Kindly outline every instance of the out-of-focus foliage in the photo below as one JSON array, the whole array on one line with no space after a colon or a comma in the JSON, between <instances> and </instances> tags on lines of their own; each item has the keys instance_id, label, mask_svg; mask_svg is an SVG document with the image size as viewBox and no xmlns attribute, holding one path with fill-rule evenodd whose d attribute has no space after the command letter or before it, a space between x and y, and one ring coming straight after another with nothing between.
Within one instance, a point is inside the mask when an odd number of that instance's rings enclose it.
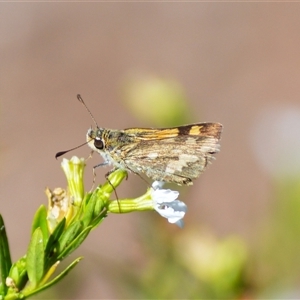
<instances>
[{"instance_id":1,"label":"out-of-focus foliage","mask_svg":"<svg viewBox=\"0 0 300 300\"><path fill-rule=\"evenodd\" d=\"M143 222L143 228L141 234L142 243L146 254L146 266L138 274L124 275L129 297L152 299L156 298L223 299L291 297L300 298L299 286L300 276L299 266L300 240L300 172L295 172L295 168L290 172L282 168L284 161L273 160L272 170L276 172L271 177L273 184L273 190L270 195L272 208L269 213L253 229L251 244L245 242L241 237L233 236L219 238L205 227L200 229L198 225L188 231L184 230L179 233L170 232L164 225L153 222ZM127 85L126 102L134 115L152 123L164 127L174 124L180 124L177 112L182 109L182 104L178 105L177 88L165 98L165 92L177 86L172 80L146 78ZM284 157L284 153L273 155L272 151L287 149L289 154L287 160L295 159L297 164L300 151L298 147L289 147L298 143L293 137L298 135L291 134L291 130L299 131L298 127L288 125L296 122L294 117L288 122L287 126L281 123L271 130L274 118L263 119L270 122L258 128L259 137L257 145L261 153L260 158L267 156L264 161L276 157ZM289 140L282 142L278 139L278 130L288 127ZM270 130L274 133L275 144L268 145ZM184 123L189 123L187 103L183 114L185 119ZM287 115L295 116L296 112L284 115L281 119L286 120ZM164 117L164 113L170 113L169 117ZM263 140L259 139L264 132ZM180 90L180 96L185 94ZM160 90L159 86L164 88Z\"/></svg>"},{"instance_id":2,"label":"out-of-focus foliage","mask_svg":"<svg viewBox=\"0 0 300 300\"><path fill-rule=\"evenodd\" d=\"M255 262L251 265L253 284L257 289L257 292L267 297L278 297L278 292L280 297L297 296L300 277L299 266L300 262L300 258L299 254L300 250L300 218L300 177L297 176L293 177L285 177L274 179L274 186L272 198L274 202L273 212L264 220L264 224L255 229L257 232L257 243L253 246L252 255Z\"/></svg>"},{"instance_id":3,"label":"out-of-focus foliage","mask_svg":"<svg viewBox=\"0 0 300 300\"><path fill-rule=\"evenodd\" d=\"M152 76L145 77L141 77L129 80L124 84L123 91L123 97L126 104L136 118L142 121L146 124L150 124L154 127L170 127L182 124L186 124L188 122L191 112L187 104L187 97L182 86L174 80L163 78L159 78Z\"/></svg>"},{"instance_id":4,"label":"out-of-focus foliage","mask_svg":"<svg viewBox=\"0 0 300 300\"><path fill-rule=\"evenodd\" d=\"M248 257L245 243L240 238L233 236L227 237L223 239L218 239L206 229L195 226L192 230L186 231L174 232L170 233L167 228L163 228L162 224L151 225L147 222L148 227L143 230L141 229L143 249L147 256L146 265L140 275L131 274L131 281L127 282L127 287L130 290L129 295L137 298L154 299L236 299L243 295L246 290L246 284L244 278L245 267Z\"/></svg>"}]
</instances>

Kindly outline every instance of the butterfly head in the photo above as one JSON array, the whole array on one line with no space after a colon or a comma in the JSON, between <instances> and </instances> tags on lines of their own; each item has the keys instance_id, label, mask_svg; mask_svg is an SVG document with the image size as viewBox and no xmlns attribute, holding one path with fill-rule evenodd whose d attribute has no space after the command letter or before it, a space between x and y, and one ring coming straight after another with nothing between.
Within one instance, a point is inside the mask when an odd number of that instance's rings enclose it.
<instances>
[{"instance_id":1,"label":"butterfly head","mask_svg":"<svg viewBox=\"0 0 300 300\"><path fill-rule=\"evenodd\" d=\"M86 137L88 144L95 152L103 151L105 147L105 142L103 136L104 129L97 127L95 129L91 128L88 131Z\"/></svg>"}]
</instances>

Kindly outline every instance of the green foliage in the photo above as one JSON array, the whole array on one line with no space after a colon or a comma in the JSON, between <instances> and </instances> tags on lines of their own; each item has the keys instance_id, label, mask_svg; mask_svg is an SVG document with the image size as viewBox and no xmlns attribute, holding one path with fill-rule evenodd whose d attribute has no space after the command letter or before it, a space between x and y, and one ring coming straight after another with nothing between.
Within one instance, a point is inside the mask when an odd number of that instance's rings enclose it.
<instances>
[{"instance_id":1,"label":"green foliage","mask_svg":"<svg viewBox=\"0 0 300 300\"><path fill-rule=\"evenodd\" d=\"M178 232L170 234L169 229L164 227L160 222L151 222L151 226L148 227L147 220L143 219L143 227L140 228L141 245L143 245L142 252L147 254L147 258L142 270L135 270L139 267L126 269L118 276L125 278L124 287L124 293L126 298L152 299L239 299L247 289L247 284L245 281L245 269L248 259L248 255L246 245L240 237L231 236L221 239L216 238L214 235L204 228L195 227Z\"/></svg>"},{"instance_id":2,"label":"green foliage","mask_svg":"<svg viewBox=\"0 0 300 300\"><path fill-rule=\"evenodd\" d=\"M64 270L57 276L52 280L46 283L47 284L42 284L40 287L33 290L29 293L26 296L27 297L34 295L52 286L64 278L79 262L82 258L83 257L80 257L75 260ZM57 267L58 263L57 263L52 267L55 269ZM24 297L22 294L22 299L24 299L25 298L25 294ZM6 298L9 299L17 299L15 298ZM52 271L54 271L50 269L50 273Z\"/></svg>"},{"instance_id":3,"label":"green foliage","mask_svg":"<svg viewBox=\"0 0 300 300\"><path fill-rule=\"evenodd\" d=\"M16 290L22 290L26 284L28 280L28 276L26 268L26 255L21 258L15 263L12 266L9 273L8 278L11 278L13 284L10 286L7 294L14 294Z\"/></svg>"},{"instance_id":4,"label":"green foliage","mask_svg":"<svg viewBox=\"0 0 300 300\"><path fill-rule=\"evenodd\" d=\"M39 227L37 228L36 228L32 235L28 250L27 252L26 265L28 276L31 286L31 288L35 288L41 280L44 274L44 258L45 260L44 245L45 241L44 240L42 231Z\"/></svg>"},{"instance_id":5,"label":"green foliage","mask_svg":"<svg viewBox=\"0 0 300 300\"><path fill-rule=\"evenodd\" d=\"M40 228L43 238L44 241L47 241L48 237L48 233L47 218L47 211L45 206L43 205L41 205L37 211L34 217L32 227L32 233L33 235L37 228Z\"/></svg>"},{"instance_id":6,"label":"green foliage","mask_svg":"<svg viewBox=\"0 0 300 300\"><path fill-rule=\"evenodd\" d=\"M80 246L80 245L85 239L90 231L93 227L89 226L82 230L83 227L81 222L76 222L72 228L64 237L61 244L60 245L60 253L58 256L59 260L64 258L74 251L74 250Z\"/></svg>"},{"instance_id":7,"label":"green foliage","mask_svg":"<svg viewBox=\"0 0 300 300\"><path fill-rule=\"evenodd\" d=\"M6 279L8 276L11 265L12 264L11 259L8 241L5 228L4 222L2 217L0 214L0 270L1 274L0 291L0 295L3 296L6 294L7 290Z\"/></svg>"},{"instance_id":8,"label":"green foliage","mask_svg":"<svg viewBox=\"0 0 300 300\"><path fill-rule=\"evenodd\" d=\"M162 78L151 76L146 76L144 77L127 81L124 85L123 92L123 96L126 104L137 119L139 119L145 123L153 124L157 127L174 126L188 123L189 117L191 113L187 104L187 97L183 88L177 81L166 78Z\"/></svg>"},{"instance_id":9,"label":"green foliage","mask_svg":"<svg viewBox=\"0 0 300 300\"><path fill-rule=\"evenodd\" d=\"M108 209L107 209L113 189L110 185L104 184L103 188L99 187L94 192L86 194L83 198L83 169L85 165L83 161L75 158L70 161L63 161L64 168L69 184L69 193L61 189L56 189L52 192L47 188L46 193L49 199L49 205L48 212L44 205L41 205L35 214L32 225L31 238L26 255L12 265L7 237L3 220L0 214L0 269L1 273L0 292L0 299L25 299L46 289L55 284L67 275L68 272L75 267L82 258L80 257L76 259L58 275L51 280L52 276L60 262L69 255L82 244L92 229L96 228L103 220L107 215ZM126 176L126 172L122 171L118 171L110 176L111 182L118 186ZM72 200L76 198L76 202Z\"/></svg>"},{"instance_id":10,"label":"green foliage","mask_svg":"<svg viewBox=\"0 0 300 300\"><path fill-rule=\"evenodd\" d=\"M60 240L63 234L65 227L66 223L66 219L64 217L58 224L52 234L50 235L45 248L45 252L48 256L50 258L53 254L57 245L59 244L59 240Z\"/></svg>"}]
</instances>

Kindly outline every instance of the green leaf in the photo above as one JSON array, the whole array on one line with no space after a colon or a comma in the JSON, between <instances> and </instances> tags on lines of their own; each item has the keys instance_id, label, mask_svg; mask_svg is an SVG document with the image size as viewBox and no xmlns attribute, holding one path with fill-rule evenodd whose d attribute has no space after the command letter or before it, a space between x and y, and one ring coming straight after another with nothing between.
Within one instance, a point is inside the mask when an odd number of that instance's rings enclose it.
<instances>
[{"instance_id":1,"label":"green leaf","mask_svg":"<svg viewBox=\"0 0 300 300\"><path fill-rule=\"evenodd\" d=\"M83 226L81 221L76 221L70 225L63 233L59 239L58 243L59 241L58 257L61 257L60 253L62 253L69 244L73 241L80 232L81 231Z\"/></svg>"},{"instance_id":2,"label":"green leaf","mask_svg":"<svg viewBox=\"0 0 300 300\"><path fill-rule=\"evenodd\" d=\"M38 285L44 274L44 247L43 234L41 229L40 228L36 228L32 235L31 239L27 253L27 256L26 260L28 276L31 283L31 288L35 288Z\"/></svg>"},{"instance_id":3,"label":"green leaf","mask_svg":"<svg viewBox=\"0 0 300 300\"><path fill-rule=\"evenodd\" d=\"M33 220L32 229L32 234L35 232L36 228L40 228L42 232L44 242L46 243L48 239L48 234L47 215L47 211L45 206L43 205L42 204L36 212Z\"/></svg>"},{"instance_id":4,"label":"green leaf","mask_svg":"<svg viewBox=\"0 0 300 300\"><path fill-rule=\"evenodd\" d=\"M88 192L90 193L86 193L81 206L85 212L85 210L89 202L91 197L93 194L94 193Z\"/></svg>"},{"instance_id":5,"label":"green leaf","mask_svg":"<svg viewBox=\"0 0 300 300\"><path fill-rule=\"evenodd\" d=\"M94 215L94 212L97 199L94 193L90 198L85 208L83 217L82 218L83 226L86 227L89 225Z\"/></svg>"},{"instance_id":6,"label":"green leaf","mask_svg":"<svg viewBox=\"0 0 300 300\"><path fill-rule=\"evenodd\" d=\"M83 230L63 251L59 254L58 259L61 260L67 256L80 246L87 236L91 230L92 228L92 226L89 226Z\"/></svg>"},{"instance_id":7,"label":"green leaf","mask_svg":"<svg viewBox=\"0 0 300 300\"><path fill-rule=\"evenodd\" d=\"M94 218L91 224L91 225L93 229L99 225L107 216L107 209L105 208L98 216Z\"/></svg>"},{"instance_id":8,"label":"green leaf","mask_svg":"<svg viewBox=\"0 0 300 300\"><path fill-rule=\"evenodd\" d=\"M6 233L4 222L4 221L1 215L0 216L0 273L1 277L0 288L0 295L5 295L7 291L6 280L7 277L12 264L11 259L8 240Z\"/></svg>"},{"instance_id":9,"label":"green leaf","mask_svg":"<svg viewBox=\"0 0 300 300\"><path fill-rule=\"evenodd\" d=\"M45 248L45 270L47 270L49 266L50 266L57 260L56 257L58 253L57 253L59 246L59 239L61 236L65 228L66 220L64 217L57 225L54 230L52 234L50 235Z\"/></svg>"},{"instance_id":10,"label":"green leaf","mask_svg":"<svg viewBox=\"0 0 300 300\"><path fill-rule=\"evenodd\" d=\"M105 208L107 208L108 201L110 201L105 195L102 191L103 190L99 189L93 194L95 198L96 197L97 197L96 206L95 204L94 212L94 216L98 216Z\"/></svg>"},{"instance_id":11,"label":"green leaf","mask_svg":"<svg viewBox=\"0 0 300 300\"><path fill-rule=\"evenodd\" d=\"M18 290L22 290L27 282L28 278L26 266L26 256L23 256L23 257L13 264L11 268L8 276L13 280ZM16 289L12 289L13 294L15 290ZM9 295L9 290L8 293Z\"/></svg>"},{"instance_id":12,"label":"green leaf","mask_svg":"<svg viewBox=\"0 0 300 300\"><path fill-rule=\"evenodd\" d=\"M50 287L55 284L66 276L70 270L74 268L79 262L83 257L79 257L71 263L68 267L52 280L46 284L34 290L35 291L26 292L23 294L26 298L33 295L38 293ZM25 299L24 297L23 299Z\"/></svg>"},{"instance_id":13,"label":"green leaf","mask_svg":"<svg viewBox=\"0 0 300 300\"><path fill-rule=\"evenodd\" d=\"M53 232L49 237L45 250L45 254L48 255L52 252L55 247L58 246L57 243L63 232L65 228L66 220L66 218L63 218L57 225L54 230Z\"/></svg>"}]
</instances>

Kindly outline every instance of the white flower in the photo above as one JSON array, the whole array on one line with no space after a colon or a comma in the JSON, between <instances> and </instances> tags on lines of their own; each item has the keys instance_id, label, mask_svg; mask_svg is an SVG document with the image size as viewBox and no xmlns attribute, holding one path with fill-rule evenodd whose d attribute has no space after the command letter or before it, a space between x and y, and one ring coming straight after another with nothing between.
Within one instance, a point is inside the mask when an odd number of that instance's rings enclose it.
<instances>
[{"instance_id":1,"label":"white flower","mask_svg":"<svg viewBox=\"0 0 300 300\"><path fill-rule=\"evenodd\" d=\"M187 206L181 201L177 199L179 192L168 189L161 189L163 183L156 181L152 184L151 195L154 209L162 216L168 219L169 223L174 223L182 228L184 223L182 219L187 211Z\"/></svg>"}]
</instances>

